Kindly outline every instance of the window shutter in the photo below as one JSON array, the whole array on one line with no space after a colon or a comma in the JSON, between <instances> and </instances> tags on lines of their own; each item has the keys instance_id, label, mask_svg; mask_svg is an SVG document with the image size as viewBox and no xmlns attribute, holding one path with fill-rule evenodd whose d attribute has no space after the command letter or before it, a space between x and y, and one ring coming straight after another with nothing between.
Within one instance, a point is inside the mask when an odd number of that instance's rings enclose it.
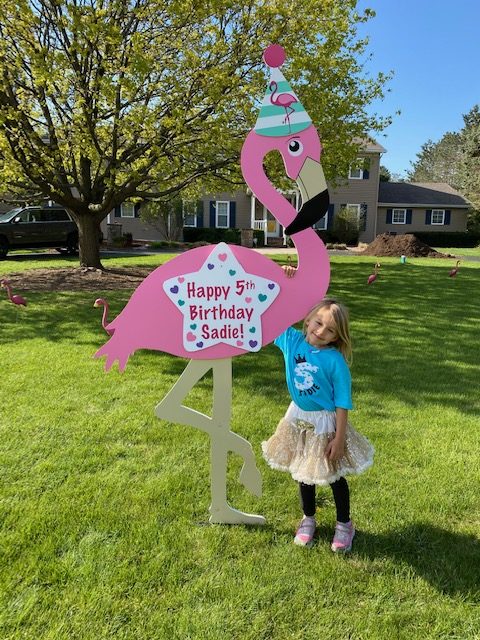
<instances>
[{"instance_id":1,"label":"window shutter","mask_svg":"<svg viewBox=\"0 0 480 640\"><path fill-rule=\"evenodd\" d=\"M369 178L370 160L369 158L365 158L364 161L363 172L363 178L364 180L368 180Z\"/></svg>"},{"instance_id":2,"label":"window shutter","mask_svg":"<svg viewBox=\"0 0 480 640\"><path fill-rule=\"evenodd\" d=\"M425 220L425 224L427 225L431 225L431 222L432 210L426 210Z\"/></svg>"},{"instance_id":3,"label":"window shutter","mask_svg":"<svg viewBox=\"0 0 480 640\"><path fill-rule=\"evenodd\" d=\"M114 217L121 217L121 206L119 205L117 205L114 210Z\"/></svg>"},{"instance_id":4,"label":"window shutter","mask_svg":"<svg viewBox=\"0 0 480 640\"><path fill-rule=\"evenodd\" d=\"M367 216L368 206L366 203L362 203L360 207L360 230L365 232L366 228Z\"/></svg>"},{"instance_id":5,"label":"window shutter","mask_svg":"<svg viewBox=\"0 0 480 640\"><path fill-rule=\"evenodd\" d=\"M451 213L451 211L449 210L445 210L444 223L446 225L450 225Z\"/></svg>"},{"instance_id":6,"label":"window shutter","mask_svg":"<svg viewBox=\"0 0 480 640\"><path fill-rule=\"evenodd\" d=\"M196 226L199 227L203 227L204 225L203 219L204 217L203 205L203 201L198 199L197 203L196 212Z\"/></svg>"},{"instance_id":7,"label":"window shutter","mask_svg":"<svg viewBox=\"0 0 480 640\"><path fill-rule=\"evenodd\" d=\"M134 216L135 218L139 218L139 212L141 205L142 204L135 204L134 207Z\"/></svg>"},{"instance_id":8,"label":"window shutter","mask_svg":"<svg viewBox=\"0 0 480 640\"><path fill-rule=\"evenodd\" d=\"M216 227L215 205L215 201L210 201L209 206L209 217L210 225L211 229Z\"/></svg>"},{"instance_id":9,"label":"window shutter","mask_svg":"<svg viewBox=\"0 0 480 640\"><path fill-rule=\"evenodd\" d=\"M392 216L393 210L391 209L387 209L386 216L386 224L392 224Z\"/></svg>"},{"instance_id":10,"label":"window shutter","mask_svg":"<svg viewBox=\"0 0 480 640\"><path fill-rule=\"evenodd\" d=\"M407 209L406 212L406 224L412 224L412 211L411 209Z\"/></svg>"},{"instance_id":11,"label":"window shutter","mask_svg":"<svg viewBox=\"0 0 480 640\"><path fill-rule=\"evenodd\" d=\"M229 206L229 211L230 213L229 218L229 227L232 228L236 228L236 201L230 201Z\"/></svg>"},{"instance_id":12,"label":"window shutter","mask_svg":"<svg viewBox=\"0 0 480 640\"><path fill-rule=\"evenodd\" d=\"M328 208L327 217L328 215L327 222L327 229L328 229L332 228L333 224L334 216L334 204L330 203Z\"/></svg>"}]
</instances>

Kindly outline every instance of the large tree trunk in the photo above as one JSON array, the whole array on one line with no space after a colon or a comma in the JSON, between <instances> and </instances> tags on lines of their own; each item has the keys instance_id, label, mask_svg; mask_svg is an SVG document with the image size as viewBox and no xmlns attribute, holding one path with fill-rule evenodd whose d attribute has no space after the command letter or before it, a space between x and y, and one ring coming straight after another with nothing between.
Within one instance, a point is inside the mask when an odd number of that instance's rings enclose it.
<instances>
[{"instance_id":1,"label":"large tree trunk","mask_svg":"<svg viewBox=\"0 0 480 640\"><path fill-rule=\"evenodd\" d=\"M83 214L75 214L75 220L77 224L79 233L79 251L80 265L84 267L91 267L99 269L103 269L100 259L100 221L93 213Z\"/></svg>"}]
</instances>

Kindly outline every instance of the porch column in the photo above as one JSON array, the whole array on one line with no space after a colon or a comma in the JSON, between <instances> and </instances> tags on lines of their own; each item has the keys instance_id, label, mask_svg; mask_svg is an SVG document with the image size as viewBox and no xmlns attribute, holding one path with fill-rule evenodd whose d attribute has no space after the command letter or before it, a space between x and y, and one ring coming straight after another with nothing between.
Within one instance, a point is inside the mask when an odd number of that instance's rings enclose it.
<instances>
[{"instance_id":1,"label":"porch column","mask_svg":"<svg viewBox=\"0 0 480 640\"><path fill-rule=\"evenodd\" d=\"M251 197L251 229L255 229L255 216L256 202L256 198L254 194L252 192Z\"/></svg>"}]
</instances>

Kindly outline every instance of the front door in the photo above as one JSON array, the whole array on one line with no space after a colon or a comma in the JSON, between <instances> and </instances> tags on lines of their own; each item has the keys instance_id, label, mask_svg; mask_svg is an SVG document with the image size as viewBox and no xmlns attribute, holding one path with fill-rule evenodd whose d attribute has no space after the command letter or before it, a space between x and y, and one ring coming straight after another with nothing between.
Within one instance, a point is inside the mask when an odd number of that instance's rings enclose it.
<instances>
[{"instance_id":1,"label":"front door","mask_svg":"<svg viewBox=\"0 0 480 640\"><path fill-rule=\"evenodd\" d=\"M278 238L280 234L279 231L280 226L278 222L274 216L267 210L267 230L266 237L273 237Z\"/></svg>"}]
</instances>

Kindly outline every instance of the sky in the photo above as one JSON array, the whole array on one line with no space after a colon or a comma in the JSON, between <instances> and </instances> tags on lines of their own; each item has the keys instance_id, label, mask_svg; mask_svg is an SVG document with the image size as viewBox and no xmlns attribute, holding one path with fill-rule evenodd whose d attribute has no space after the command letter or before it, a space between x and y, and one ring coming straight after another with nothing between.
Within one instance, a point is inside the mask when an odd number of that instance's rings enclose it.
<instances>
[{"instance_id":1,"label":"sky","mask_svg":"<svg viewBox=\"0 0 480 640\"><path fill-rule=\"evenodd\" d=\"M382 102L375 103L368 111L393 116L393 123L382 134L373 136L387 151L382 157L381 163L394 173L404 177L425 142L430 139L436 142L448 131L458 131L464 126L462 115L468 113L473 106L480 103L480 0L358 0L358 9L372 8L377 15L359 28L359 35L369 37L368 51L373 59L365 62L365 69L370 73L394 71L394 77L387 85L390 91ZM393 115L400 109L401 115Z\"/></svg>"}]
</instances>

